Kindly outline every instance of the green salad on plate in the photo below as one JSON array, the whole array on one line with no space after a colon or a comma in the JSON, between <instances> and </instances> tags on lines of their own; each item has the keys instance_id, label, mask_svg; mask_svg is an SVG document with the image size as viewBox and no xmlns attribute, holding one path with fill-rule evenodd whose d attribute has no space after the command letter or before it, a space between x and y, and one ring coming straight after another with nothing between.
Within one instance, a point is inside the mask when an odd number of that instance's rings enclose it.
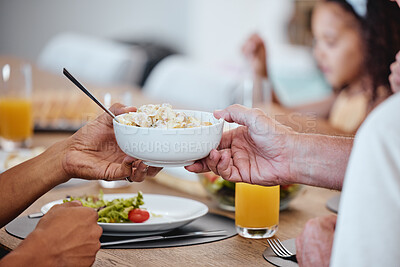
<instances>
[{"instance_id":1,"label":"green salad on plate","mask_svg":"<svg viewBox=\"0 0 400 267\"><path fill-rule=\"evenodd\" d=\"M110 201L104 200L104 196L102 191L96 196L69 197L63 201L63 203L77 200L81 202L83 206L92 208L97 210L98 214L98 222L105 223L140 223L145 221L149 219L150 215L148 211L140 208L144 203L143 199L143 195L141 191L137 192L137 196L131 198L125 199L114 199Z\"/></svg>"}]
</instances>

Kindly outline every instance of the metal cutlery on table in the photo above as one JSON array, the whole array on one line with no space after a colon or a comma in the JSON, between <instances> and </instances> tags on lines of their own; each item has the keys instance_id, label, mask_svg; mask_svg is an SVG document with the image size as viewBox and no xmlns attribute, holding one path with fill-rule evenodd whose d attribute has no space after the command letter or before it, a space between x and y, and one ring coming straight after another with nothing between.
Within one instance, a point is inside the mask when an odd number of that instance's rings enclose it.
<instances>
[{"instance_id":1,"label":"metal cutlery on table","mask_svg":"<svg viewBox=\"0 0 400 267\"><path fill-rule=\"evenodd\" d=\"M71 74L64 68L63 69L63 74L73 83L80 89L90 98L98 105L109 115L118 122L119 122L115 115L107 108L91 93Z\"/></svg>"},{"instance_id":2,"label":"metal cutlery on table","mask_svg":"<svg viewBox=\"0 0 400 267\"><path fill-rule=\"evenodd\" d=\"M284 259L290 260L297 263L297 261L296 254L293 253L288 250L281 242L278 238L269 238L271 239L267 239L267 241L271 249L274 253L277 256Z\"/></svg>"},{"instance_id":3,"label":"metal cutlery on table","mask_svg":"<svg viewBox=\"0 0 400 267\"><path fill-rule=\"evenodd\" d=\"M30 214L29 213L28 218L31 219L40 218L44 216L45 215L41 212L36 213Z\"/></svg>"},{"instance_id":4,"label":"metal cutlery on table","mask_svg":"<svg viewBox=\"0 0 400 267\"><path fill-rule=\"evenodd\" d=\"M102 242L101 245L102 247L107 246L125 244L130 243L134 243L150 241L163 240L182 238L189 237L211 236L220 236L225 234L227 230L213 230L211 231L199 231L182 234L167 236L163 236L159 235L143 237L131 239L122 240L106 242ZM29 213L28 218L32 219L37 218L41 218L44 214L40 212L36 213L30 214Z\"/></svg>"},{"instance_id":5,"label":"metal cutlery on table","mask_svg":"<svg viewBox=\"0 0 400 267\"><path fill-rule=\"evenodd\" d=\"M206 236L218 236L226 234L226 230L216 230L214 231L202 231L194 232L183 234L167 236L163 236L159 235L153 236L143 237L131 239L114 241L108 242L102 242L101 245L102 247L107 246L124 244L151 241L162 240L173 239L189 237Z\"/></svg>"}]
</instances>

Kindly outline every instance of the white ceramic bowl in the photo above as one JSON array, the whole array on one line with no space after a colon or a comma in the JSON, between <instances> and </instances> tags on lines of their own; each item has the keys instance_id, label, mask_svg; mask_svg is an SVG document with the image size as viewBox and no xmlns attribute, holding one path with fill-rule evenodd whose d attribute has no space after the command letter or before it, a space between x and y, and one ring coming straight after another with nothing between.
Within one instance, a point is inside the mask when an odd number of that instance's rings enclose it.
<instances>
[{"instance_id":1,"label":"white ceramic bowl","mask_svg":"<svg viewBox=\"0 0 400 267\"><path fill-rule=\"evenodd\" d=\"M199 111L185 110L176 110L198 119L202 122L209 122L213 125L190 128L167 129L138 127L121 124L115 120L113 122L116 139L119 146L123 152L131 156L142 160L146 165L160 167L175 167L191 165L196 160L206 157L212 149L218 147L222 136L224 120L220 119L216 119L212 113Z\"/></svg>"}]
</instances>

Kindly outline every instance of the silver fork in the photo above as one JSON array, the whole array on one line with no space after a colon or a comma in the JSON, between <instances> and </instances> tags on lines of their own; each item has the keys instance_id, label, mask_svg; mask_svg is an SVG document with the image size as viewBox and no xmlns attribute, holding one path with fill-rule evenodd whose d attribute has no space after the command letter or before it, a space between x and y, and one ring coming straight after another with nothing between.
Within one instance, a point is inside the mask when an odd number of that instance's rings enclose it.
<instances>
[{"instance_id":1,"label":"silver fork","mask_svg":"<svg viewBox=\"0 0 400 267\"><path fill-rule=\"evenodd\" d=\"M269 238L271 239L267 239L267 241L271 249L274 253L277 256L281 258L293 261L297 263L297 260L296 255L289 251L281 242L278 238Z\"/></svg>"}]
</instances>

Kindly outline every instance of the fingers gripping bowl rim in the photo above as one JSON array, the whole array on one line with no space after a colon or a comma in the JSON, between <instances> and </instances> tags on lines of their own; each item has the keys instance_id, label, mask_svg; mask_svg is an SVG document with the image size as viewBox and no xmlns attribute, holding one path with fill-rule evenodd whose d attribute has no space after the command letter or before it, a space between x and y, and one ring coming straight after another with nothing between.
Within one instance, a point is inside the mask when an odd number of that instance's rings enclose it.
<instances>
[{"instance_id":1,"label":"fingers gripping bowl rim","mask_svg":"<svg viewBox=\"0 0 400 267\"><path fill-rule=\"evenodd\" d=\"M157 167L177 167L191 165L195 161L208 156L211 150L218 147L222 137L223 127L224 123L223 119L216 119L212 113L208 112L188 110L173 110L178 112L182 112L203 122L210 122L212 125L189 128L151 128L126 125L113 120L114 130L117 142L122 151L128 155L141 160L147 165ZM120 114L117 118L124 115Z\"/></svg>"}]
</instances>

